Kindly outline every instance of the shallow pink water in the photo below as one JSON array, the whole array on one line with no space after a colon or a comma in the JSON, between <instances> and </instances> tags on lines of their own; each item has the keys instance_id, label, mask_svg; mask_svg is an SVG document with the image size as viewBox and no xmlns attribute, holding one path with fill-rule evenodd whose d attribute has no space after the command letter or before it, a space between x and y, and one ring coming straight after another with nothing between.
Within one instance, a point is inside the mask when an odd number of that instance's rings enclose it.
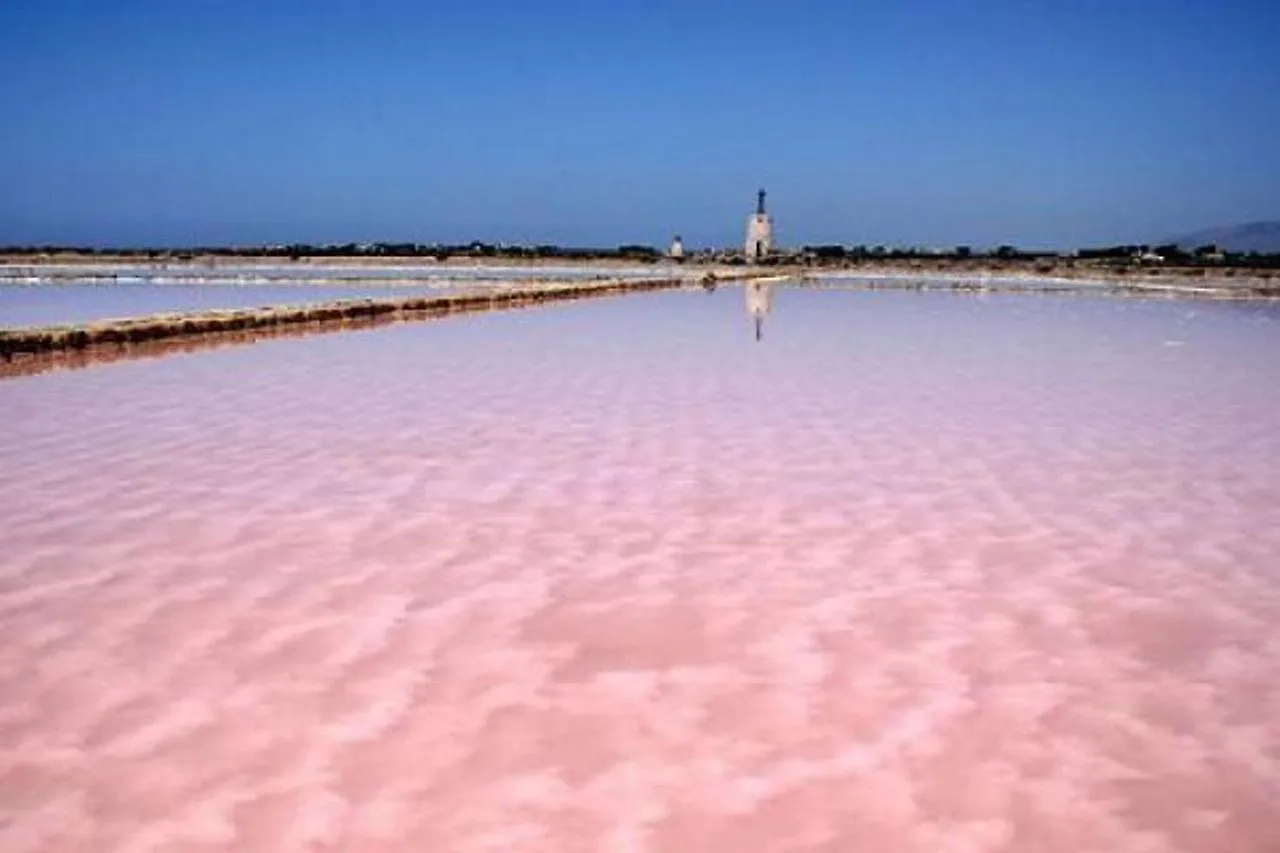
<instances>
[{"instance_id":1,"label":"shallow pink water","mask_svg":"<svg viewBox=\"0 0 1280 853\"><path fill-rule=\"evenodd\" d=\"M0 851L1268 851L1280 840L1280 312L1231 304L777 292L759 345L737 290L643 297L296 340L0 382Z\"/></svg>"}]
</instances>

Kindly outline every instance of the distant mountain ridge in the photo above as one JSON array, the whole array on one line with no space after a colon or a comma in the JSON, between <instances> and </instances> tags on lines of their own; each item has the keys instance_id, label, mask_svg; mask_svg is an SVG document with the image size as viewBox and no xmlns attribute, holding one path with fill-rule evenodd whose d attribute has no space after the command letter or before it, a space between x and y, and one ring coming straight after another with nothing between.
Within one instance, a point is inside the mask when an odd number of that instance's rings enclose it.
<instances>
[{"instance_id":1,"label":"distant mountain ridge","mask_svg":"<svg viewBox=\"0 0 1280 853\"><path fill-rule=\"evenodd\" d=\"M1225 251L1238 252L1280 253L1280 221L1261 221L1233 226L1223 226L1201 230L1184 235L1166 242L1175 243L1182 249L1187 250L1211 244Z\"/></svg>"}]
</instances>

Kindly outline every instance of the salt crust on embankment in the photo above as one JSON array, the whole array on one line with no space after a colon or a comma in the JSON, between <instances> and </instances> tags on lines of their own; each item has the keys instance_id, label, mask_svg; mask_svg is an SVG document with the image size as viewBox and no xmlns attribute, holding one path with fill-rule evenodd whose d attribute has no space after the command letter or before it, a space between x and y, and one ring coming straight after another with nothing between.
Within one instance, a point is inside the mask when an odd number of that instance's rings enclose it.
<instances>
[{"instance_id":1,"label":"salt crust on embankment","mask_svg":"<svg viewBox=\"0 0 1280 853\"><path fill-rule=\"evenodd\" d=\"M82 351L105 346L135 345L190 338L307 327L328 327L385 322L463 312L508 308L541 303L678 287L688 282L681 278L632 281L618 280L585 284L526 285L482 293L430 295L405 298L346 300L319 304L205 312L166 314L43 328L0 331L0 356L5 360L68 351Z\"/></svg>"}]
</instances>

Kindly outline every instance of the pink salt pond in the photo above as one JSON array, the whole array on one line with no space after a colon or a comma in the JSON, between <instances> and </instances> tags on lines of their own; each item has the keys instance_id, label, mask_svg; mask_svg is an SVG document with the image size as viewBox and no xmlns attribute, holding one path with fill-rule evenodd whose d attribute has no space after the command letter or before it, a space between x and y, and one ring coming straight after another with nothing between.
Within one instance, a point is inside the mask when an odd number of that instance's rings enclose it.
<instances>
[{"instance_id":1,"label":"pink salt pond","mask_svg":"<svg viewBox=\"0 0 1280 853\"><path fill-rule=\"evenodd\" d=\"M1280 310L1260 304L779 290L749 303L763 321L759 343L740 288L625 298L296 339L0 381L0 851L28 851L881 851L1276 851L1280 844Z\"/></svg>"}]
</instances>

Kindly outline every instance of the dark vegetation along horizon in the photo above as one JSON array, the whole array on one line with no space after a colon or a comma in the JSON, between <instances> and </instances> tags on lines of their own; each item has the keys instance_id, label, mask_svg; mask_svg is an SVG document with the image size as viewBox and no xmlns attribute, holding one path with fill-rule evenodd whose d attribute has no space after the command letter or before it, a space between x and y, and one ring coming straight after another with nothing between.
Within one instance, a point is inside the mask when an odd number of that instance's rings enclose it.
<instances>
[{"instance_id":1,"label":"dark vegetation along horizon","mask_svg":"<svg viewBox=\"0 0 1280 853\"><path fill-rule=\"evenodd\" d=\"M306 259L416 259L432 262L466 259L592 261L606 260L652 264L667 258L665 251L649 245L631 244L614 247L566 247L554 245L516 245L475 241L464 244L433 244L401 242L306 244L298 243L263 246L109 247L58 245L0 246L0 255L16 258L68 255L164 262L179 262L212 257L272 259L294 261ZM775 265L842 266L889 261L941 261L959 264L1034 262L1040 265L1081 262L1111 266L1280 269L1280 251L1230 251L1213 242L1192 246L1178 241L1159 245L1133 244L1083 248L1068 252L1025 250L1008 244L985 250L963 245L944 250L909 247L827 244L778 249L760 262ZM685 249L683 262L740 264L746 261L740 249Z\"/></svg>"}]
</instances>

